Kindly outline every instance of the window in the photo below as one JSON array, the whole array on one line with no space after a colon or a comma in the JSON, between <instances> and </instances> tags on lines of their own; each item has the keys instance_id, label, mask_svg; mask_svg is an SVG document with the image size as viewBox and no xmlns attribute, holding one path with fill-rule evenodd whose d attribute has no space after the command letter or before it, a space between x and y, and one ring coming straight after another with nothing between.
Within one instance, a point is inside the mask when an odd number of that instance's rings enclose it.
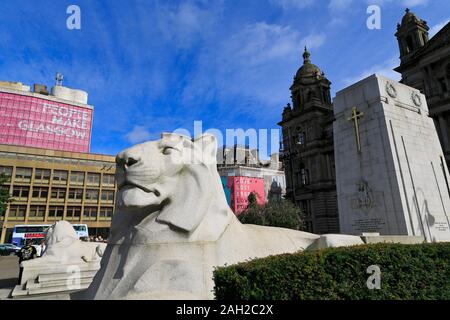
<instances>
[{"instance_id":1,"label":"window","mask_svg":"<svg viewBox=\"0 0 450 320\"><path fill-rule=\"evenodd\" d=\"M101 198L102 202L113 203L114 201L114 191L103 190L102 193Z\"/></svg>"},{"instance_id":2,"label":"window","mask_svg":"<svg viewBox=\"0 0 450 320\"><path fill-rule=\"evenodd\" d=\"M85 175L84 172L71 172L70 179L70 184L75 185L83 185L84 183L84 179Z\"/></svg>"},{"instance_id":3,"label":"window","mask_svg":"<svg viewBox=\"0 0 450 320\"><path fill-rule=\"evenodd\" d=\"M7 177L10 178L11 178L13 169L13 167L1 166L0 167L0 175L2 175L2 174Z\"/></svg>"},{"instance_id":4,"label":"window","mask_svg":"<svg viewBox=\"0 0 450 320\"><path fill-rule=\"evenodd\" d=\"M52 188L51 193L51 201L65 202L66 193L66 189L62 188Z\"/></svg>"},{"instance_id":5,"label":"window","mask_svg":"<svg viewBox=\"0 0 450 320\"><path fill-rule=\"evenodd\" d=\"M297 144L300 145L305 145L306 143L306 133L304 132L299 132L297 138Z\"/></svg>"},{"instance_id":6,"label":"window","mask_svg":"<svg viewBox=\"0 0 450 320\"><path fill-rule=\"evenodd\" d=\"M445 78L441 78L440 77L439 82L441 88L441 92L444 93L448 92L448 88L447 85L446 80Z\"/></svg>"},{"instance_id":7,"label":"window","mask_svg":"<svg viewBox=\"0 0 450 320\"><path fill-rule=\"evenodd\" d=\"M309 170L305 168L306 167L302 164L301 163L299 173L297 174L298 178L297 177L299 186L304 186L309 184L310 183Z\"/></svg>"},{"instance_id":8,"label":"window","mask_svg":"<svg viewBox=\"0 0 450 320\"><path fill-rule=\"evenodd\" d=\"M309 217L311 212L310 211L310 202L309 200L305 200L300 202L300 207L302 211L302 212L304 215Z\"/></svg>"},{"instance_id":9,"label":"window","mask_svg":"<svg viewBox=\"0 0 450 320\"><path fill-rule=\"evenodd\" d=\"M422 37L423 46L424 45L428 42L428 39L425 33L421 33Z\"/></svg>"},{"instance_id":10,"label":"window","mask_svg":"<svg viewBox=\"0 0 450 320\"><path fill-rule=\"evenodd\" d=\"M87 191L86 189L85 200L88 202L93 202L97 203L99 198L99 190L88 189Z\"/></svg>"},{"instance_id":11,"label":"window","mask_svg":"<svg viewBox=\"0 0 450 320\"><path fill-rule=\"evenodd\" d=\"M44 187L33 187L32 198L35 199L41 199L45 201L47 199L48 195L48 188Z\"/></svg>"},{"instance_id":12,"label":"window","mask_svg":"<svg viewBox=\"0 0 450 320\"><path fill-rule=\"evenodd\" d=\"M81 207L78 207L75 206L71 207L67 207L66 219L69 220L80 220L81 214Z\"/></svg>"},{"instance_id":13,"label":"window","mask_svg":"<svg viewBox=\"0 0 450 320\"><path fill-rule=\"evenodd\" d=\"M115 184L115 176L111 174L103 174L102 183L105 186L114 186Z\"/></svg>"},{"instance_id":14,"label":"window","mask_svg":"<svg viewBox=\"0 0 450 320\"><path fill-rule=\"evenodd\" d=\"M50 206L49 208L49 212L48 219L51 220L61 220L63 217L64 211L64 207L62 206Z\"/></svg>"},{"instance_id":15,"label":"window","mask_svg":"<svg viewBox=\"0 0 450 320\"><path fill-rule=\"evenodd\" d=\"M27 201L28 199L30 187L20 186L14 186L13 189L12 197L16 199L13 200L20 201Z\"/></svg>"},{"instance_id":16,"label":"window","mask_svg":"<svg viewBox=\"0 0 450 320\"><path fill-rule=\"evenodd\" d=\"M81 202L83 197L83 189L75 189L71 188L70 190L69 188L68 200L72 202Z\"/></svg>"},{"instance_id":17,"label":"window","mask_svg":"<svg viewBox=\"0 0 450 320\"><path fill-rule=\"evenodd\" d=\"M83 219L86 220L97 220L97 215L98 211L97 207L85 207L84 210Z\"/></svg>"},{"instance_id":18,"label":"window","mask_svg":"<svg viewBox=\"0 0 450 320\"><path fill-rule=\"evenodd\" d=\"M31 182L32 170L31 168L16 168L16 170L15 181L22 182Z\"/></svg>"},{"instance_id":19,"label":"window","mask_svg":"<svg viewBox=\"0 0 450 320\"><path fill-rule=\"evenodd\" d=\"M55 170L53 173L53 183L56 184L67 184L68 177L68 173L67 171Z\"/></svg>"},{"instance_id":20,"label":"window","mask_svg":"<svg viewBox=\"0 0 450 320\"><path fill-rule=\"evenodd\" d=\"M100 174L90 173L88 173L87 178L87 184L91 186L99 186L100 184Z\"/></svg>"},{"instance_id":21,"label":"window","mask_svg":"<svg viewBox=\"0 0 450 320\"><path fill-rule=\"evenodd\" d=\"M406 39L406 53L410 53L413 49L413 40L412 36L408 36Z\"/></svg>"},{"instance_id":22,"label":"window","mask_svg":"<svg viewBox=\"0 0 450 320\"><path fill-rule=\"evenodd\" d=\"M35 182L40 183L49 183L50 180L51 170L47 169L36 169L35 172Z\"/></svg>"},{"instance_id":23,"label":"window","mask_svg":"<svg viewBox=\"0 0 450 320\"><path fill-rule=\"evenodd\" d=\"M26 209L27 207L23 205L10 205L8 217L9 220L23 220L25 219Z\"/></svg>"},{"instance_id":24,"label":"window","mask_svg":"<svg viewBox=\"0 0 450 320\"><path fill-rule=\"evenodd\" d=\"M45 206L30 206L29 219L32 220L44 220L46 208Z\"/></svg>"},{"instance_id":25,"label":"window","mask_svg":"<svg viewBox=\"0 0 450 320\"><path fill-rule=\"evenodd\" d=\"M113 208L111 207L101 207L100 210L100 219L111 219L113 214Z\"/></svg>"}]
</instances>

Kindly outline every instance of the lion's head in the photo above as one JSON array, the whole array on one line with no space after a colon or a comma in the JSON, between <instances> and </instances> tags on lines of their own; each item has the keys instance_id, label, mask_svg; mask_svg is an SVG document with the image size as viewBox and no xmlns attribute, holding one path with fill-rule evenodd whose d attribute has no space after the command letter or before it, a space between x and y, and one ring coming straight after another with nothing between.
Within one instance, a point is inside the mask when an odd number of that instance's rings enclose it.
<instances>
[{"instance_id":1,"label":"lion's head","mask_svg":"<svg viewBox=\"0 0 450 320\"><path fill-rule=\"evenodd\" d=\"M168 227L173 231L190 234L197 230L202 224L207 224L209 230L214 222L221 223L229 215L229 208L227 204L216 166L217 141L213 135L205 135L195 139L191 139L185 136L167 133L162 135L161 140L148 142L134 146L119 153L116 159L117 166L116 175L118 190L116 205L116 212L112 225L112 234L125 225L142 227L152 224L154 230L156 225Z\"/></svg>"}]
</instances>

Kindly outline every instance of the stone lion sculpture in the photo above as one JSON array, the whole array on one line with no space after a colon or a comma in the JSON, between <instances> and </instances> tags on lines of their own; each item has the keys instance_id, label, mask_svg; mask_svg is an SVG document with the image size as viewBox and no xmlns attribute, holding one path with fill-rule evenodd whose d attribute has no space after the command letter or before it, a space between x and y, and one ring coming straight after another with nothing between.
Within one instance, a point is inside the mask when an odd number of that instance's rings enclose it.
<instances>
[{"instance_id":1,"label":"stone lion sculpture","mask_svg":"<svg viewBox=\"0 0 450 320\"><path fill-rule=\"evenodd\" d=\"M363 243L360 237L339 235L323 236L292 230L241 224L228 206L216 166L217 143L215 137L207 135L194 139L174 134L162 134L162 140L137 145L118 154L116 176L118 187L116 210L112 223L110 237L101 262L101 267L83 298L88 299L213 299L213 286L212 273L215 266L238 263L249 259L330 246L355 245Z\"/></svg>"},{"instance_id":2,"label":"stone lion sculpture","mask_svg":"<svg viewBox=\"0 0 450 320\"><path fill-rule=\"evenodd\" d=\"M79 239L74 229L70 223L66 221L58 221L48 228L45 235L45 242L46 248L43 254L39 259L35 259L24 262L27 266L58 264L80 263L85 262L90 262L100 260L106 245L101 243L94 243L84 242Z\"/></svg>"}]
</instances>

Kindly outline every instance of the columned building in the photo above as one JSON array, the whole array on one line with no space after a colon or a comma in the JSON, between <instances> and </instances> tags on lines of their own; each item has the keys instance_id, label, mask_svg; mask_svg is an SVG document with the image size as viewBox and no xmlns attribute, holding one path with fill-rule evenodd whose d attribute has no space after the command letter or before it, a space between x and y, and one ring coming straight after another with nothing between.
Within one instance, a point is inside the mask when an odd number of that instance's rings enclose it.
<instances>
[{"instance_id":1,"label":"columned building","mask_svg":"<svg viewBox=\"0 0 450 320\"><path fill-rule=\"evenodd\" d=\"M429 38L429 27L426 21L422 20L408 9L402 20L398 25L396 36L399 44L401 64L394 70L402 74L402 78L401 82L417 89L426 95L430 114L434 121L446 159L448 165L450 166L450 52L450 23L443 28L433 37Z\"/></svg>"},{"instance_id":2,"label":"columned building","mask_svg":"<svg viewBox=\"0 0 450 320\"><path fill-rule=\"evenodd\" d=\"M339 227L335 175L333 140L333 111L330 92L331 83L317 66L311 63L310 54L305 47L303 66L298 71L290 88L292 101L292 105L288 104L283 111L282 120L279 124L282 128L283 142L280 158L281 156L285 168L287 197L301 207L306 215L308 231L319 233L339 233Z\"/></svg>"}]
</instances>

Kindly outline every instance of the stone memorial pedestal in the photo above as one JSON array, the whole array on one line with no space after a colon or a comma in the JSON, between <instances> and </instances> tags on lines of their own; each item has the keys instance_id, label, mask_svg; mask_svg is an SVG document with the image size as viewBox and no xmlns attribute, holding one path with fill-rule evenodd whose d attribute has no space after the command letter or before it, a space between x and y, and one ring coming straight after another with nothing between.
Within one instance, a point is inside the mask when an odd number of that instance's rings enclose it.
<instances>
[{"instance_id":1,"label":"stone memorial pedestal","mask_svg":"<svg viewBox=\"0 0 450 320\"><path fill-rule=\"evenodd\" d=\"M433 121L429 116L426 98L417 90L378 75L373 75L337 93L334 103L335 120L334 127L334 138L337 188L341 233L360 235L366 232L378 232L382 236L405 236L422 237L428 242L450 241L450 229L449 216L450 212L449 179L448 169Z\"/></svg>"}]
</instances>

